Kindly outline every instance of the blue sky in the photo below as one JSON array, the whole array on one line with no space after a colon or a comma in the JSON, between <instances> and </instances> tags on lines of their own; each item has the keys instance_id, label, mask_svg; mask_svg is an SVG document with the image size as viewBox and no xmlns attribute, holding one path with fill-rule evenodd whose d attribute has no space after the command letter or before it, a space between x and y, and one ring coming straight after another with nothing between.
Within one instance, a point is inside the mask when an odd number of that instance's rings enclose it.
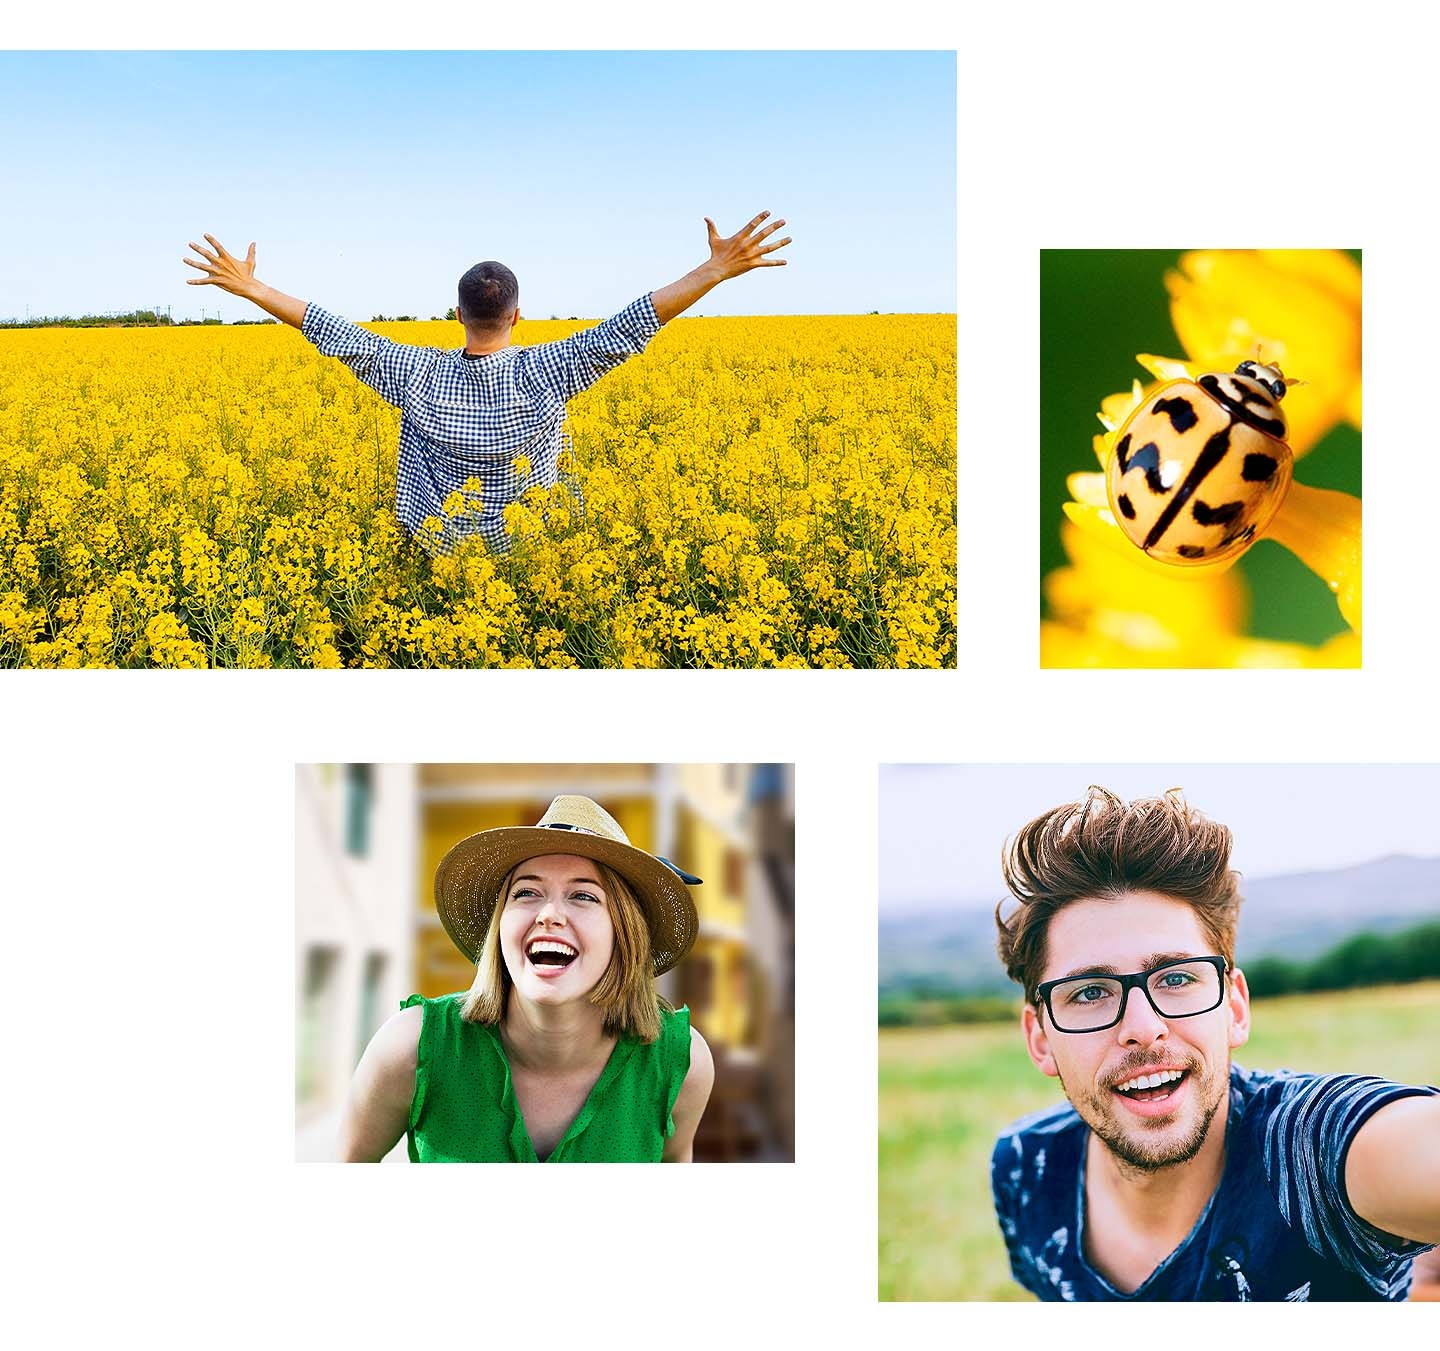
<instances>
[{"instance_id":1,"label":"blue sky","mask_svg":"<svg viewBox=\"0 0 1440 1351\"><path fill-rule=\"evenodd\" d=\"M1183 787L1190 805L1231 828L1234 839L1233 865L1249 877L1338 868L1399 852L1434 858L1440 851L1434 805L1440 798L1440 767L1433 765L1077 765L884 765L880 777L880 910L891 914L979 903L991 908L1004 891L1000 862L1003 841L1034 817L1058 804L1082 798L1089 784L1103 785L1126 799L1156 796L1173 787Z\"/></svg>"},{"instance_id":2,"label":"blue sky","mask_svg":"<svg viewBox=\"0 0 1440 1351\"><path fill-rule=\"evenodd\" d=\"M256 316L254 308L211 287L186 287L185 244L208 230L236 253L257 241L257 276L282 290L356 319L379 313L442 314L454 301L455 280L472 262L496 257L519 275L522 315L600 317L677 278L706 259L704 215L730 234L763 208L787 219L789 264L726 282L695 308L705 315L955 311L955 69L953 53L513 53L50 53L0 52L0 181L18 192L21 210L0 213L0 316L171 306L176 318L219 310L226 319Z\"/></svg>"}]
</instances>

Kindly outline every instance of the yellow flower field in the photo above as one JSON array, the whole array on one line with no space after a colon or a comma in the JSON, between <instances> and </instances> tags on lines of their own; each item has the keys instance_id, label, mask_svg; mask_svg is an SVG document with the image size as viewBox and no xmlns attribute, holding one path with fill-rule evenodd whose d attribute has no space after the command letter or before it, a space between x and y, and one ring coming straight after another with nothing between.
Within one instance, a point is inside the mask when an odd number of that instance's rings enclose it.
<instances>
[{"instance_id":1,"label":"yellow flower field","mask_svg":"<svg viewBox=\"0 0 1440 1351\"><path fill-rule=\"evenodd\" d=\"M46 666L826 666L955 665L955 324L953 316L678 319L648 348L570 404L579 496L566 484L511 508L512 553L494 557L477 542L433 560L406 536L392 515L398 412L290 329L275 327L0 331L0 664ZM379 324L376 330L405 343L455 348L464 340L457 322ZM527 321L515 331L519 343L552 341L586 325Z\"/></svg>"}]
</instances>

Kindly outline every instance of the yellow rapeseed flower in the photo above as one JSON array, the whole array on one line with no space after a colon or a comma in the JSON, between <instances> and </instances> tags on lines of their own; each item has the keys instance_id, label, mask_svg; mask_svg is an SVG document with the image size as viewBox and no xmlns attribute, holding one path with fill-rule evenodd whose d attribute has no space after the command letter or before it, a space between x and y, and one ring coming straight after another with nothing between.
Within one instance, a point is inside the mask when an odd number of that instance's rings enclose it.
<instances>
[{"instance_id":1,"label":"yellow rapeseed flower","mask_svg":"<svg viewBox=\"0 0 1440 1351\"><path fill-rule=\"evenodd\" d=\"M955 323L947 315L675 320L650 347L569 405L574 452L561 458L565 482L531 488L505 511L516 547L498 558L473 541L434 559L400 530L393 513L397 412L282 326L0 333L0 665L422 666L947 666L955 663ZM453 324L388 325L401 342L451 344ZM522 323L520 343L562 339L576 324ZM443 505L457 519L479 506L475 479ZM512 466L522 483L535 469L522 455Z\"/></svg>"}]
</instances>

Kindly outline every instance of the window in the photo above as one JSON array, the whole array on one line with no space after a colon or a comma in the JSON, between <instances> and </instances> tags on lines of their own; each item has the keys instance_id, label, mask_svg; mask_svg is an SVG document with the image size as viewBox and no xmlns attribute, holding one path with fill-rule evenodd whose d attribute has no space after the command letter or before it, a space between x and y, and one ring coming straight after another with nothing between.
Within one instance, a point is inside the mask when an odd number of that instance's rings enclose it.
<instances>
[{"instance_id":1,"label":"window","mask_svg":"<svg viewBox=\"0 0 1440 1351\"><path fill-rule=\"evenodd\" d=\"M374 790L374 766L366 764L350 764L345 767L345 851L353 857L364 857L369 851Z\"/></svg>"}]
</instances>

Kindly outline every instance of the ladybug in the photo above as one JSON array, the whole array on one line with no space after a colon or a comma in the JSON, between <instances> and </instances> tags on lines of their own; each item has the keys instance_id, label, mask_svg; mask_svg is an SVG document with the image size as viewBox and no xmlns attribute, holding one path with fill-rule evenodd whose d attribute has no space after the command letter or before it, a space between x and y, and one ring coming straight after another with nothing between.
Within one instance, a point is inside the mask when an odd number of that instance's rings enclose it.
<instances>
[{"instance_id":1,"label":"ladybug","mask_svg":"<svg viewBox=\"0 0 1440 1351\"><path fill-rule=\"evenodd\" d=\"M1125 536L1152 558L1181 565L1208 564L1238 555L1267 526L1283 502L1292 480L1293 454L1286 441L1287 424L1279 406L1288 384L1278 365L1243 360L1232 373L1214 373L1166 382L1134 410L1118 430L1106 477L1110 507Z\"/></svg>"}]
</instances>

